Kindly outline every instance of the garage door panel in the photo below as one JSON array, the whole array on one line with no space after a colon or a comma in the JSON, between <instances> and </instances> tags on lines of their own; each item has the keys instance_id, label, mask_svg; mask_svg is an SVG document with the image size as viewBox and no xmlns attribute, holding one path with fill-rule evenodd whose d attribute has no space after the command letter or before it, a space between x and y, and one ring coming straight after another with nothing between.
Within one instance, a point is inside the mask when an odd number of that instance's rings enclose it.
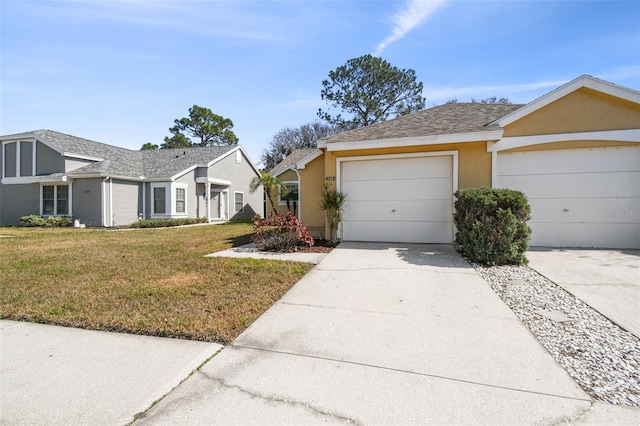
<instances>
[{"instance_id":1,"label":"garage door panel","mask_svg":"<svg viewBox=\"0 0 640 426\"><path fill-rule=\"evenodd\" d=\"M513 189L524 192L529 199L540 198L591 198L614 197L640 197L640 172L600 173L593 173L569 174L541 175L499 176L496 187Z\"/></svg>"},{"instance_id":2,"label":"garage door panel","mask_svg":"<svg viewBox=\"0 0 640 426\"><path fill-rule=\"evenodd\" d=\"M621 172L635 170L640 162L640 149L632 147L617 147L605 148L557 150L499 153L504 161L499 162L499 175L505 175L575 173L582 173L597 170L604 172ZM603 161L603 155L616 159L614 161Z\"/></svg>"},{"instance_id":3,"label":"garage door panel","mask_svg":"<svg viewBox=\"0 0 640 426\"><path fill-rule=\"evenodd\" d=\"M531 245L577 247L640 248L640 145L623 147L518 152L514 153L498 153L497 172L495 187L508 188L525 192L532 209L532 218L528 225L532 228Z\"/></svg>"},{"instance_id":4,"label":"garage door panel","mask_svg":"<svg viewBox=\"0 0 640 426\"><path fill-rule=\"evenodd\" d=\"M452 216L452 208L450 200L413 200L395 201L391 206L385 201L376 200L355 202L347 200L344 217L345 220L365 221L423 221L427 220L444 221L450 221Z\"/></svg>"},{"instance_id":5,"label":"garage door panel","mask_svg":"<svg viewBox=\"0 0 640 426\"><path fill-rule=\"evenodd\" d=\"M453 190L452 167L452 155L442 156L400 157L363 160L355 159L341 162L340 189L348 194L344 210L344 219L342 223L342 236L343 240L362 241L416 242L451 243L452 234L452 194Z\"/></svg>"},{"instance_id":6,"label":"garage door panel","mask_svg":"<svg viewBox=\"0 0 640 426\"><path fill-rule=\"evenodd\" d=\"M347 194L348 200L380 200L423 199L450 199L452 193L451 182L451 178L435 178L433 179L401 179L371 182L372 181L358 181L344 182L340 189Z\"/></svg>"},{"instance_id":7,"label":"garage door panel","mask_svg":"<svg viewBox=\"0 0 640 426\"><path fill-rule=\"evenodd\" d=\"M563 223L582 222L605 223L633 223L637 222L637 215L640 215L640 198L609 198L604 204L602 199L537 199L529 200L532 211L532 221L541 222L552 222Z\"/></svg>"},{"instance_id":8,"label":"garage door panel","mask_svg":"<svg viewBox=\"0 0 640 426\"><path fill-rule=\"evenodd\" d=\"M631 248L638 248L640 244L640 225L636 223L618 224L564 223L541 223L530 221L529 225L532 230L530 245L533 246L601 248L613 247L622 249Z\"/></svg>"},{"instance_id":9,"label":"garage door panel","mask_svg":"<svg viewBox=\"0 0 640 426\"><path fill-rule=\"evenodd\" d=\"M425 157L419 157L417 158L403 158L357 161L349 162L343 165L341 179L342 182L356 181L383 181L397 176L396 172L399 168L402 169L402 177L407 179L420 178L427 178L450 177L451 173L451 157L428 157L429 166L425 168Z\"/></svg>"},{"instance_id":10,"label":"garage door panel","mask_svg":"<svg viewBox=\"0 0 640 426\"><path fill-rule=\"evenodd\" d=\"M343 239L346 241L376 241L395 242L418 243L450 243L450 222L387 222L383 221L363 222L359 222L343 221Z\"/></svg>"}]
</instances>

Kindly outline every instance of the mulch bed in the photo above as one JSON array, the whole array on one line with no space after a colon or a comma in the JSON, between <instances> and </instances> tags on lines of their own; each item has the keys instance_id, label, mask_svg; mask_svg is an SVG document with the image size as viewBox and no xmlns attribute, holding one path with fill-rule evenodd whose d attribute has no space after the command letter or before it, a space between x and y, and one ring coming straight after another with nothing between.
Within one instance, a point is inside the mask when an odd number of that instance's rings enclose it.
<instances>
[{"instance_id":1,"label":"mulch bed","mask_svg":"<svg viewBox=\"0 0 640 426\"><path fill-rule=\"evenodd\" d=\"M315 239L314 246L308 247L301 247L296 251L304 253L327 253L331 252L334 247L330 241L325 240L321 240Z\"/></svg>"}]
</instances>

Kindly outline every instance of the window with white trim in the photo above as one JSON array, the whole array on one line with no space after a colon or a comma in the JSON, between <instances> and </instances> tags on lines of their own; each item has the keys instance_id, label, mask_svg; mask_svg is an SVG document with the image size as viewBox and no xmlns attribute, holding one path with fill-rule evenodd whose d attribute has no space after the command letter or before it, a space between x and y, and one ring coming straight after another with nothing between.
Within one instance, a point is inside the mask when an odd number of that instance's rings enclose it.
<instances>
[{"instance_id":1,"label":"window with white trim","mask_svg":"<svg viewBox=\"0 0 640 426\"><path fill-rule=\"evenodd\" d=\"M153 187L153 205L152 214L166 214L166 187Z\"/></svg>"},{"instance_id":2,"label":"window with white trim","mask_svg":"<svg viewBox=\"0 0 640 426\"><path fill-rule=\"evenodd\" d=\"M51 185L41 185L41 215L53 216L60 215L64 216L70 214L70 189L68 184L62 185L55 184Z\"/></svg>"},{"instance_id":3,"label":"window with white trim","mask_svg":"<svg viewBox=\"0 0 640 426\"><path fill-rule=\"evenodd\" d=\"M278 205L286 205L287 201L291 202L295 201L299 203L299 189L298 182L294 181L287 181L283 182L279 192L278 193Z\"/></svg>"},{"instance_id":4,"label":"window with white trim","mask_svg":"<svg viewBox=\"0 0 640 426\"><path fill-rule=\"evenodd\" d=\"M175 191L176 197L175 196L176 202L176 213L186 213L186 190L187 189L178 187Z\"/></svg>"},{"instance_id":5,"label":"window with white trim","mask_svg":"<svg viewBox=\"0 0 640 426\"><path fill-rule=\"evenodd\" d=\"M151 183L151 212L152 218L161 218L184 217L187 215L188 207L188 201L187 194L188 184L176 182L160 182L156 183Z\"/></svg>"},{"instance_id":6,"label":"window with white trim","mask_svg":"<svg viewBox=\"0 0 640 426\"><path fill-rule=\"evenodd\" d=\"M244 212L244 196L243 192L235 192L234 195L235 208L235 212Z\"/></svg>"}]
</instances>

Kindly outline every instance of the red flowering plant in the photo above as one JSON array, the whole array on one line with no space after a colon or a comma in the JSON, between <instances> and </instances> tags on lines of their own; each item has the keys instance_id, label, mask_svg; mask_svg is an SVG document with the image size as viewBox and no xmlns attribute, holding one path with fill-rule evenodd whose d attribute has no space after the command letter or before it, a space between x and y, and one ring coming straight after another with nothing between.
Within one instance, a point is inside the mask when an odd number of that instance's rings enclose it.
<instances>
[{"instance_id":1,"label":"red flowering plant","mask_svg":"<svg viewBox=\"0 0 640 426\"><path fill-rule=\"evenodd\" d=\"M310 247L314 245L314 240L310 235L307 229L304 225L292 212L288 212L286 216L271 212L268 218L261 218L258 214L253 217L254 232L251 239L259 250L269 251L290 252L299 250L302 247Z\"/></svg>"}]
</instances>

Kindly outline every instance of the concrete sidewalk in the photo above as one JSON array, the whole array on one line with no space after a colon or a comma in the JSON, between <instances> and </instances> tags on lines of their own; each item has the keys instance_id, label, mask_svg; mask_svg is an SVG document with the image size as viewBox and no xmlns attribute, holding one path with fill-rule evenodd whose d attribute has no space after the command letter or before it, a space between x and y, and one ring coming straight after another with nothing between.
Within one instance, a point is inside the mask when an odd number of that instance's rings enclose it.
<instances>
[{"instance_id":1,"label":"concrete sidewalk","mask_svg":"<svg viewBox=\"0 0 640 426\"><path fill-rule=\"evenodd\" d=\"M145 411L157 400L169 392L198 367L220 349L220 345L200 342L75 329L48 325L0 320L0 425L124 425L133 421L136 414Z\"/></svg>"},{"instance_id":2,"label":"concrete sidewalk","mask_svg":"<svg viewBox=\"0 0 640 426\"><path fill-rule=\"evenodd\" d=\"M586 303L623 328L640 338L640 250L571 249L533 248L526 254L529 261L529 266Z\"/></svg>"},{"instance_id":3,"label":"concrete sidewalk","mask_svg":"<svg viewBox=\"0 0 640 426\"><path fill-rule=\"evenodd\" d=\"M297 252L289 253L271 252L259 251L253 243L231 248L226 250L210 253L204 257L219 257L242 258L251 258L271 260L296 261L317 264L328 254L326 253L313 253Z\"/></svg>"},{"instance_id":4,"label":"concrete sidewalk","mask_svg":"<svg viewBox=\"0 0 640 426\"><path fill-rule=\"evenodd\" d=\"M544 349L490 288L449 245L397 245L366 243L343 243L331 253L237 339L150 410L136 424L321 424L331 423L382 424L561 424L589 413L593 409L590 399Z\"/></svg>"}]
</instances>

